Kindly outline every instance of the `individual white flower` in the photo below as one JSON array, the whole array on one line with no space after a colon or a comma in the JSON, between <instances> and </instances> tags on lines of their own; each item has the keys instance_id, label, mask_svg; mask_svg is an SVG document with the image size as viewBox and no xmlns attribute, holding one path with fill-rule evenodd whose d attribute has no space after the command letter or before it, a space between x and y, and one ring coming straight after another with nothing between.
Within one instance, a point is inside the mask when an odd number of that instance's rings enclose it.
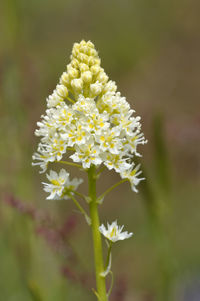
<instances>
[{"instance_id":1,"label":"individual white flower","mask_svg":"<svg viewBox=\"0 0 200 301\"><path fill-rule=\"evenodd\" d=\"M62 198L65 199L69 199L70 197L70 193L74 194L73 193L83 181L84 180L75 178L72 180L69 179L69 173L68 173L63 169L61 169L59 173L59 174L54 171L51 170L49 175L47 175L47 177L50 182L51 183L43 183L44 185L44 189L45 191L50 193L50 195L46 198L52 200L57 200Z\"/></svg>"},{"instance_id":2,"label":"individual white flower","mask_svg":"<svg viewBox=\"0 0 200 301\"><path fill-rule=\"evenodd\" d=\"M106 227L102 224L99 228L99 230L109 241L114 242L118 241L119 240L123 240L129 238L134 234L132 233L128 233L127 231L123 232L122 231L124 227L125 226L121 226L121 227L117 225L117 221L113 221L111 225L108 223L107 224L107 230Z\"/></svg>"},{"instance_id":3,"label":"individual white flower","mask_svg":"<svg viewBox=\"0 0 200 301\"><path fill-rule=\"evenodd\" d=\"M148 142L145 138L143 134L144 133L140 133L140 130L137 130L134 135L130 136L127 135L126 137L127 139L124 144L127 149L128 149L131 154L133 154L133 153L137 156L141 157L140 153L137 152L137 147L139 144L143 144L143 145L147 143Z\"/></svg>"},{"instance_id":4,"label":"individual white flower","mask_svg":"<svg viewBox=\"0 0 200 301\"><path fill-rule=\"evenodd\" d=\"M135 168L132 167L129 169L121 171L120 175L121 175L122 178L126 178L130 181L131 187L133 191L138 192L138 189L137 191L136 187L139 183L141 181L145 179L146 178L138 178L138 177L142 172L143 171L139 171L140 165L139 163Z\"/></svg>"},{"instance_id":5,"label":"individual white flower","mask_svg":"<svg viewBox=\"0 0 200 301\"><path fill-rule=\"evenodd\" d=\"M104 87L103 91L104 93L111 92L116 92L117 90L117 86L115 82L110 80L111 81L108 81Z\"/></svg>"},{"instance_id":6,"label":"individual white flower","mask_svg":"<svg viewBox=\"0 0 200 301\"><path fill-rule=\"evenodd\" d=\"M102 67L99 73L98 72L97 80L102 83L104 84L108 81L108 77L106 73L105 73L103 68Z\"/></svg>"},{"instance_id":7,"label":"individual white flower","mask_svg":"<svg viewBox=\"0 0 200 301\"><path fill-rule=\"evenodd\" d=\"M35 160L36 160L36 162L32 162L32 164L33 166L38 165L39 165L41 169L40 173L44 173L47 170L48 164L50 161L48 153L45 157L45 154L44 156L42 152L40 153L39 154L39 150L38 152L33 154L32 159Z\"/></svg>"},{"instance_id":8,"label":"individual white flower","mask_svg":"<svg viewBox=\"0 0 200 301\"><path fill-rule=\"evenodd\" d=\"M132 110L129 110L129 112L125 114L115 114L111 116L111 119L112 123L121 128L121 130L124 130L125 134L130 136L134 136L134 130L140 125L139 120L142 118L138 117L131 117L131 116L133 112Z\"/></svg>"},{"instance_id":9,"label":"individual white flower","mask_svg":"<svg viewBox=\"0 0 200 301\"><path fill-rule=\"evenodd\" d=\"M56 90L54 90L52 94L53 95L50 95L47 99L47 106L51 108L51 107L55 107L60 104L63 100L63 98L59 95L58 95Z\"/></svg>"},{"instance_id":10,"label":"individual white flower","mask_svg":"<svg viewBox=\"0 0 200 301\"><path fill-rule=\"evenodd\" d=\"M117 173L121 173L123 169L123 171L131 168L132 166L132 164L130 163L128 158L122 156L124 155L123 152L120 152L120 154L113 154L109 152L106 152L101 155L104 165L110 170L114 169Z\"/></svg>"},{"instance_id":11,"label":"individual white flower","mask_svg":"<svg viewBox=\"0 0 200 301\"><path fill-rule=\"evenodd\" d=\"M59 106L59 108L57 107L55 111L54 109L54 114L53 127L58 129L60 133L64 133L67 129L67 126L70 126L74 118L74 111L70 108L72 107L66 106L68 105L64 103L64 105Z\"/></svg>"},{"instance_id":12,"label":"individual white flower","mask_svg":"<svg viewBox=\"0 0 200 301\"><path fill-rule=\"evenodd\" d=\"M76 152L72 155L69 157L75 162L82 162L82 165L84 169L86 169L90 168L91 164L98 166L102 163L102 160L100 156L99 157L100 151L100 150L98 146L95 146L93 139L91 137L85 144L78 146L75 147L76 151Z\"/></svg>"},{"instance_id":13,"label":"individual white flower","mask_svg":"<svg viewBox=\"0 0 200 301\"><path fill-rule=\"evenodd\" d=\"M101 135L97 136L96 139L100 145L101 150L104 152L108 151L109 152L112 154L119 154L122 147L121 139L119 137L120 133L120 129L116 127L114 127L112 128L107 130L101 133Z\"/></svg>"},{"instance_id":14,"label":"individual white flower","mask_svg":"<svg viewBox=\"0 0 200 301\"><path fill-rule=\"evenodd\" d=\"M85 114L85 116L89 115L93 113L98 113L98 109L96 108L96 104L94 100L95 99L84 97L81 93L77 101L72 107L75 112L81 112Z\"/></svg>"},{"instance_id":15,"label":"individual white flower","mask_svg":"<svg viewBox=\"0 0 200 301\"><path fill-rule=\"evenodd\" d=\"M94 134L97 143L98 141L98 136L101 136L103 132L107 131L110 126L110 124L108 121L108 116L106 113L102 114L99 114L98 110L96 108L96 111L93 111L87 118L85 125L84 125L86 129L90 132Z\"/></svg>"},{"instance_id":16,"label":"individual white flower","mask_svg":"<svg viewBox=\"0 0 200 301\"><path fill-rule=\"evenodd\" d=\"M83 116L80 114L76 123L74 125L73 123L69 125L67 129L61 133L61 136L64 141L66 141L67 145L70 147L72 147L81 145L85 144L89 137L89 133L86 128L84 120L82 120ZM77 117L77 114L76 115Z\"/></svg>"},{"instance_id":17,"label":"individual white flower","mask_svg":"<svg viewBox=\"0 0 200 301\"><path fill-rule=\"evenodd\" d=\"M125 97L121 97L121 95L119 92L115 93L111 92L106 92L102 97L98 99L97 104L97 106L100 112L107 111L110 116L111 116L114 114L126 114L128 113L130 109L130 105L129 104L126 100Z\"/></svg>"},{"instance_id":18,"label":"individual white flower","mask_svg":"<svg viewBox=\"0 0 200 301\"><path fill-rule=\"evenodd\" d=\"M33 160L39 161L37 162L33 162L32 165L40 165L41 169L42 169L41 172L45 172L48 166L48 164L49 162L60 161L63 155L66 151L66 147L67 147L62 139L58 138L56 135L52 138L48 137L43 143L39 143L37 152L32 156Z\"/></svg>"}]
</instances>

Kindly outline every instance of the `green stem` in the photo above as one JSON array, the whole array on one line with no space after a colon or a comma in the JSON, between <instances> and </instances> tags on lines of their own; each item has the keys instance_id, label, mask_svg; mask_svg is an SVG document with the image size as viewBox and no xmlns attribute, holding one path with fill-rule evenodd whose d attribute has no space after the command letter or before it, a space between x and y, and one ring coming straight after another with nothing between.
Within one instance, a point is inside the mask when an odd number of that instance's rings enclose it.
<instances>
[{"instance_id":1,"label":"green stem","mask_svg":"<svg viewBox=\"0 0 200 301\"><path fill-rule=\"evenodd\" d=\"M112 260L111 256L112 242L109 242L108 248L108 252L106 262L106 266L104 271L101 275L105 277L111 272L111 266Z\"/></svg>"},{"instance_id":2,"label":"green stem","mask_svg":"<svg viewBox=\"0 0 200 301\"><path fill-rule=\"evenodd\" d=\"M111 283L110 288L107 295L108 295L108 298L110 296L113 286L114 281L113 272L111 271L109 272L111 276Z\"/></svg>"},{"instance_id":3,"label":"green stem","mask_svg":"<svg viewBox=\"0 0 200 301\"><path fill-rule=\"evenodd\" d=\"M71 147L67 147L67 150L71 151L75 151L75 148Z\"/></svg>"},{"instance_id":4,"label":"green stem","mask_svg":"<svg viewBox=\"0 0 200 301\"><path fill-rule=\"evenodd\" d=\"M76 191L73 191L73 193L85 200L87 203L87 197L83 194Z\"/></svg>"},{"instance_id":5,"label":"green stem","mask_svg":"<svg viewBox=\"0 0 200 301\"><path fill-rule=\"evenodd\" d=\"M71 162L65 161L56 161L54 162L59 163L66 164L67 165L76 167L80 169L83 169L81 165Z\"/></svg>"},{"instance_id":6,"label":"green stem","mask_svg":"<svg viewBox=\"0 0 200 301\"><path fill-rule=\"evenodd\" d=\"M99 175L107 168L104 166L101 168L100 168L96 175L97 177L101 176Z\"/></svg>"},{"instance_id":7,"label":"green stem","mask_svg":"<svg viewBox=\"0 0 200 301\"><path fill-rule=\"evenodd\" d=\"M96 175L95 170L96 172L95 166L91 166L88 172L89 191L89 195L91 200L89 205L90 207L90 211L91 223L93 238L94 251L94 255L96 274L97 295L101 301L108 301L106 290L105 277L102 277L101 274L104 270L103 256L102 249L102 244L101 235L99 229L100 224L99 220L98 209L98 205L96 199Z\"/></svg>"},{"instance_id":8,"label":"green stem","mask_svg":"<svg viewBox=\"0 0 200 301\"><path fill-rule=\"evenodd\" d=\"M120 181L115 184L106 190L103 194L98 197L97 202L99 202L101 204L104 197L115 188L121 184L127 181L128 181L128 179L124 179Z\"/></svg>"},{"instance_id":9,"label":"green stem","mask_svg":"<svg viewBox=\"0 0 200 301\"><path fill-rule=\"evenodd\" d=\"M73 103L74 105L75 101L71 99L71 98L67 96L66 99L67 99L72 103Z\"/></svg>"},{"instance_id":10,"label":"green stem","mask_svg":"<svg viewBox=\"0 0 200 301\"><path fill-rule=\"evenodd\" d=\"M89 225L91 224L91 221L85 210L83 208L72 194L70 194L70 196L76 206L79 210L85 217L86 220Z\"/></svg>"},{"instance_id":11,"label":"green stem","mask_svg":"<svg viewBox=\"0 0 200 301\"><path fill-rule=\"evenodd\" d=\"M107 256L106 265L106 270L109 264L111 253L112 246L112 242L109 242L108 252Z\"/></svg>"}]
</instances>

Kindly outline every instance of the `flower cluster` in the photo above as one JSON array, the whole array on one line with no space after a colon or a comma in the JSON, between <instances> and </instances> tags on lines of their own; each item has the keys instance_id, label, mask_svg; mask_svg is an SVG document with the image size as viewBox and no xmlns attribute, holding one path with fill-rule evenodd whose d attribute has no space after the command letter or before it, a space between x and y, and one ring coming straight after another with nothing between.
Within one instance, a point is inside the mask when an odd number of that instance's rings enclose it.
<instances>
[{"instance_id":1,"label":"flower cluster","mask_svg":"<svg viewBox=\"0 0 200 301\"><path fill-rule=\"evenodd\" d=\"M60 161L66 153L73 161L81 164L84 169L88 169L92 164L98 167L103 163L109 170L114 169L122 178L126 178L130 181L132 189L136 191L136 185L140 182L138 167L133 162L133 157L140 155L137 150L138 144L144 144L146 141L141 130L140 117L133 116L134 111L124 97L118 92L115 82L110 80L104 70L100 65L100 60L92 42L81 41L79 44L75 42L72 52L70 65L68 64L66 70L61 76L60 81L53 93L47 99L47 107L46 114L42 116L42 121L37 123L39 128L35 132L36 135L41 137L37 152L33 155L34 165L40 165L43 172L45 172L49 162ZM62 189L50 196L60 196L62 193Z\"/></svg>"},{"instance_id":2,"label":"flower cluster","mask_svg":"<svg viewBox=\"0 0 200 301\"><path fill-rule=\"evenodd\" d=\"M126 232L128 231L122 232L124 226L121 226L121 227L117 225L117 221L115 221L110 225L111 224L107 223L107 228L108 228L107 230L103 224L99 227L99 230L109 241L114 242L118 241L119 240L123 240L129 238L134 234Z\"/></svg>"},{"instance_id":3,"label":"flower cluster","mask_svg":"<svg viewBox=\"0 0 200 301\"><path fill-rule=\"evenodd\" d=\"M80 179L74 178L71 182L69 178L69 173L68 173L63 169L61 169L58 175L55 171L51 170L49 175L47 175L47 177L51 184L47 183L43 183L44 185L44 189L45 191L50 193L50 194L47 198L47 199L54 200L65 199L69 199L73 193L83 181L84 180Z\"/></svg>"}]
</instances>

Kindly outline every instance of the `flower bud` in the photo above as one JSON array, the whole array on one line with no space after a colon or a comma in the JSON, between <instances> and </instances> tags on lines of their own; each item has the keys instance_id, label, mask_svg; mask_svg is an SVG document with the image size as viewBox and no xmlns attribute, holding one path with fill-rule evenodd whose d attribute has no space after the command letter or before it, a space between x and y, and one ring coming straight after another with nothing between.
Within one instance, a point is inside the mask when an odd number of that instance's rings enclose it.
<instances>
[{"instance_id":1,"label":"flower bud","mask_svg":"<svg viewBox=\"0 0 200 301\"><path fill-rule=\"evenodd\" d=\"M78 60L74 58L73 60L72 58L71 65L72 67L76 69L78 69L79 65L79 64Z\"/></svg>"},{"instance_id":2,"label":"flower bud","mask_svg":"<svg viewBox=\"0 0 200 301\"><path fill-rule=\"evenodd\" d=\"M66 98L68 95L68 91L67 87L66 87L63 85L57 85L56 87L56 91L58 95L59 96L63 98Z\"/></svg>"},{"instance_id":3,"label":"flower bud","mask_svg":"<svg viewBox=\"0 0 200 301\"><path fill-rule=\"evenodd\" d=\"M88 59L88 65L91 66L95 64L95 60L94 57L90 56Z\"/></svg>"},{"instance_id":4,"label":"flower bud","mask_svg":"<svg viewBox=\"0 0 200 301\"><path fill-rule=\"evenodd\" d=\"M80 43L80 44L77 45L83 46L87 46L87 42L84 40L83 39Z\"/></svg>"},{"instance_id":5,"label":"flower bud","mask_svg":"<svg viewBox=\"0 0 200 301\"><path fill-rule=\"evenodd\" d=\"M71 82L71 85L74 90L77 91L81 91L83 87L83 82L81 78L77 79L73 79Z\"/></svg>"},{"instance_id":6,"label":"flower bud","mask_svg":"<svg viewBox=\"0 0 200 301\"><path fill-rule=\"evenodd\" d=\"M102 84L98 82L95 83L90 85L90 89L92 94L94 95L92 96L96 96L100 94L102 90Z\"/></svg>"},{"instance_id":7,"label":"flower bud","mask_svg":"<svg viewBox=\"0 0 200 301\"><path fill-rule=\"evenodd\" d=\"M87 46L93 49L94 49L94 44L90 41L88 41L87 44Z\"/></svg>"},{"instance_id":8,"label":"flower bud","mask_svg":"<svg viewBox=\"0 0 200 301\"><path fill-rule=\"evenodd\" d=\"M97 55L97 51L94 49L89 48L88 51L88 55L91 56L96 57Z\"/></svg>"},{"instance_id":9,"label":"flower bud","mask_svg":"<svg viewBox=\"0 0 200 301\"><path fill-rule=\"evenodd\" d=\"M78 70L74 68L70 65L68 65L67 68L69 76L71 79L77 78L79 75L79 74Z\"/></svg>"},{"instance_id":10,"label":"flower bud","mask_svg":"<svg viewBox=\"0 0 200 301\"><path fill-rule=\"evenodd\" d=\"M60 84L67 86L70 84L70 80L69 76L67 72L63 72L63 74L61 76L60 80Z\"/></svg>"},{"instance_id":11,"label":"flower bud","mask_svg":"<svg viewBox=\"0 0 200 301\"><path fill-rule=\"evenodd\" d=\"M95 75L97 75L99 73L100 69L99 65L97 64L92 66L91 65L90 71Z\"/></svg>"},{"instance_id":12,"label":"flower bud","mask_svg":"<svg viewBox=\"0 0 200 301\"><path fill-rule=\"evenodd\" d=\"M87 55L88 53L89 48L86 46L81 46L80 48L80 52L81 52Z\"/></svg>"},{"instance_id":13,"label":"flower bud","mask_svg":"<svg viewBox=\"0 0 200 301\"><path fill-rule=\"evenodd\" d=\"M85 63L80 63L79 65L79 69L81 72L82 73L89 70L89 69L88 65L84 64Z\"/></svg>"},{"instance_id":14,"label":"flower bud","mask_svg":"<svg viewBox=\"0 0 200 301\"><path fill-rule=\"evenodd\" d=\"M75 43L73 48L72 53L73 57L75 57L76 58L79 53L80 45L77 43Z\"/></svg>"},{"instance_id":15,"label":"flower bud","mask_svg":"<svg viewBox=\"0 0 200 301\"><path fill-rule=\"evenodd\" d=\"M99 65L100 67L101 62L100 58L96 57L98 58L94 58L94 65Z\"/></svg>"},{"instance_id":16,"label":"flower bud","mask_svg":"<svg viewBox=\"0 0 200 301\"><path fill-rule=\"evenodd\" d=\"M86 54L79 52L77 56L77 59L81 62L87 64L88 64L88 56Z\"/></svg>"},{"instance_id":17,"label":"flower bud","mask_svg":"<svg viewBox=\"0 0 200 301\"><path fill-rule=\"evenodd\" d=\"M108 77L104 71L101 72L100 71L97 77L97 80L102 83L106 83L108 81Z\"/></svg>"},{"instance_id":18,"label":"flower bud","mask_svg":"<svg viewBox=\"0 0 200 301\"><path fill-rule=\"evenodd\" d=\"M110 80L105 86L104 89L105 94L107 92L116 92L117 88L116 83L115 82Z\"/></svg>"},{"instance_id":19,"label":"flower bud","mask_svg":"<svg viewBox=\"0 0 200 301\"><path fill-rule=\"evenodd\" d=\"M83 81L83 82L87 83L91 83L92 79L92 75L90 71L86 71L82 73L81 77Z\"/></svg>"}]
</instances>

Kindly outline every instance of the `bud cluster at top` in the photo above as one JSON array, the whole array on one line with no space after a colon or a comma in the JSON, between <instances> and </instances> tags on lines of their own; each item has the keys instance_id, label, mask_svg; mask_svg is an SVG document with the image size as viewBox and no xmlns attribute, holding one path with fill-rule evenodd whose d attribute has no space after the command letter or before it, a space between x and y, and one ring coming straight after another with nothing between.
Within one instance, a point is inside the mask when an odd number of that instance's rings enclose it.
<instances>
[{"instance_id":1,"label":"bud cluster at top","mask_svg":"<svg viewBox=\"0 0 200 301\"><path fill-rule=\"evenodd\" d=\"M137 145L146 143L145 139L141 130L140 116L133 116L134 111L124 97L118 92L115 82L110 80L104 70L100 65L100 59L96 50L92 42L81 41L79 44L75 42L72 52L70 64L67 65L66 70L61 76L58 84L52 94L47 99L47 109L45 115L42 116L42 121L37 123L39 128L35 132L36 135L41 137L37 152L33 155L34 165L39 165L44 173L46 171L49 162L60 161L66 153L74 162L79 162L84 169L88 169L92 164L98 167L103 163L109 170L114 169L123 178L129 179L132 189L136 191L136 186L142 178L137 178L140 173L139 166L135 166L133 159L135 155L139 156L137 149Z\"/></svg>"}]
</instances>

